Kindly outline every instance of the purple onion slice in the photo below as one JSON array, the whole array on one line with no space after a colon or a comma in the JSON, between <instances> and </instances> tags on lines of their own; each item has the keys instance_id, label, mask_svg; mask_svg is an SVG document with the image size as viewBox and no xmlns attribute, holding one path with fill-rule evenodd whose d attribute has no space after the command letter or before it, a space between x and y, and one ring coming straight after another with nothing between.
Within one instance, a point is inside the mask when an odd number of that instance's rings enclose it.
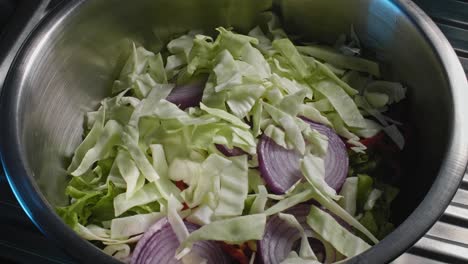
<instances>
[{"instance_id":1,"label":"purple onion slice","mask_svg":"<svg viewBox=\"0 0 468 264\"><path fill-rule=\"evenodd\" d=\"M232 148L232 149L227 147L227 146L219 144L216 144L216 148L223 154L227 157L241 156L247 154L246 152L241 149L237 147Z\"/></svg>"},{"instance_id":2,"label":"purple onion slice","mask_svg":"<svg viewBox=\"0 0 468 264\"><path fill-rule=\"evenodd\" d=\"M198 106L202 99L203 94L205 85L207 80L207 76L200 76L202 77L196 78L185 84L180 85L178 84L167 97L166 100L175 104L179 106L179 108L183 110L187 108L192 107Z\"/></svg>"},{"instance_id":3,"label":"purple onion slice","mask_svg":"<svg viewBox=\"0 0 468 264\"><path fill-rule=\"evenodd\" d=\"M301 156L296 150L288 150L278 145L271 139L264 135L260 140L257 148L257 152L259 160L260 173L265 180L270 191L277 194L283 194L298 181L302 178L299 162ZM339 191L345 180L347 175L349 162L346 147L344 143L341 139L331 128L305 119L306 122L320 133L328 137L328 147L325 159L325 180L329 186Z\"/></svg>"},{"instance_id":4,"label":"purple onion slice","mask_svg":"<svg viewBox=\"0 0 468 264\"><path fill-rule=\"evenodd\" d=\"M301 236L300 232L295 228L290 226L286 221L282 220L279 216L275 215L268 220L263 239L258 242L258 256L262 263L280 263L285 259L292 250L298 250L300 244ZM310 237L309 242L319 261L325 263L331 263L336 261L336 250L326 245L321 241L314 237ZM310 211L310 207L316 205L310 204L300 204L287 210L283 213L294 215L305 231L309 234L313 234L312 230L308 225L306 221L308 215Z\"/></svg>"},{"instance_id":5,"label":"purple onion slice","mask_svg":"<svg viewBox=\"0 0 468 264\"><path fill-rule=\"evenodd\" d=\"M138 242L132 255L131 262L133 264L138 264L142 263L149 264L165 263L170 264L178 264L183 262L174 258L176 250L179 246L179 242L168 221L167 218L162 218L149 229ZM216 242L210 241L199 241L193 245L192 252L207 260L207 263L230 263L229 257L226 254ZM199 228L197 225L188 222L184 222L190 233Z\"/></svg>"}]
</instances>

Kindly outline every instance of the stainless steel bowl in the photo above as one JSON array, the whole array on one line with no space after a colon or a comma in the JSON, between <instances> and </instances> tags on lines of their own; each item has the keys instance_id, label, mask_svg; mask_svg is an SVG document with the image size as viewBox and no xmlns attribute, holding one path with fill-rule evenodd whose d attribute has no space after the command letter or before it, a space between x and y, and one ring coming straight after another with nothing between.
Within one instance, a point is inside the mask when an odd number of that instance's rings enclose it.
<instances>
[{"instance_id":1,"label":"stainless steel bowl","mask_svg":"<svg viewBox=\"0 0 468 264\"><path fill-rule=\"evenodd\" d=\"M1 156L9 182L25 211L44 233L78 259L85 262L102 263L115 261L88 242L82 239L66 226L54 212L53 206L65 204L64 187L67 181L65 170L69 158L82 138L84 113L96 108L98 102L109 94L111 84L125 56L123 51L132 40L156 51L171 33L197 28L211 29L218 25L233 26L243 32L255 23L255 14L268 8L268 1L230 0L137 0L133 1L105 0L76 0L63 3L45 16L24 43L25 32L21 33L18 41L10 46L14 48L23 45L11 67L2 92L0 115L2 122L0 137ZM400 183L401 193L394 209L399 227L376 246L349 261L349 263L385 263L400 255L424 234L440 216L452 198L462 178L468 158L468 120L465 116L468 112L468 85L462 68L452 48L431 20L409 0L274 0L275 9L290 18L282 22L289 31L308 36L312 40L331 42L340 34L348 31L351 23L367 48L375 52L376 57L385 67L384 75L389 79L401 81L409 87L409 109L407 113L415 129L405 155L410 166ZM41 17L49 1L39 3L29 24L33 24ZM0 65L4 70L14 52L9 52ZM249 18L239 21L246 13Z\"/></svg>"}]
</instances>

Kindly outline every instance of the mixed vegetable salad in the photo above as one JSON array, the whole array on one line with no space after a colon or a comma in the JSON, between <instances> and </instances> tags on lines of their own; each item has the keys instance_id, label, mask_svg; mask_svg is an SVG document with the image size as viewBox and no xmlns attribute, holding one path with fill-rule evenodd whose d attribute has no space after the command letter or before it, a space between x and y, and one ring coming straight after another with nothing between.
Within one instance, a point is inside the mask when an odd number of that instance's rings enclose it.
<instances>
[{"instance_id":1,"label":"mixed vegetable salad","mask_svg":"<svg viewBox=\"0 0 468 264\"><path fill-rule=\"evenodd\" d=\"M246 35L237 33L232 29L219 27L214 37L191 31L170 41L165 49L156 54L134 44L129 58L112 88L113 96L103 100L98 110L87 114L84 140L76 150L68 170L72 177L65 192L70 198L70 206L56 208L59 215L82 237L93 242L105 252L125 262L143 263L333 263L356 255L370 248L393 229L390 219L390 204L399 192L378 175L382 165L381 146L392 149L392 155L404 147L404 138L397 127L401 124L383 114L390 106L404 99L406 89L399 83L382 81L378 63L362 57L360 43L353 31L351 36L343 36L334 47L293 41L279 26L277 18L272 15L269 24L254 28Z\"/></svg>"}]
</instances>

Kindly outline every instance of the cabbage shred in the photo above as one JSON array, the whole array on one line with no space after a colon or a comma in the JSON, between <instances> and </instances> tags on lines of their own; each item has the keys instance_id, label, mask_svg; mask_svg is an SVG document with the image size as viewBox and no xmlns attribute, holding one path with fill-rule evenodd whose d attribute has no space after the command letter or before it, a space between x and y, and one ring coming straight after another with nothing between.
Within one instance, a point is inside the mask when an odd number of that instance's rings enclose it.
<instances>
[{"instance_id":1,"label":"cabbage shred","mask_svg":"<svg viewBox=\"0 0 468 264\"><path fill-rule=\"evenodd\" d=\"M103 100L97 111L88 113L86 136L76 151L67 172L72 176L65 193L70 197L70 206L56 208L59 215L84 238L95 242L110 254L123 259L130 254L130 247L152 223L167 215L182 245L177 252L177 258L181 259L190 252L190 247L195 241L207 239L238 243L261 239L268 215L279 213L297 204L313 198L363 233L368 241L377 242L376 237L365 228L376 221L369 215L375 204L380 205L381 190L372 190L364 197L367 210L360 223L355 218L356 206L355 199L361 195L354 178L354 187L344 188L343 198L325 183L323 165L327 147L327 139L304 122L299 115L331 127L352 146L355 152L365 153L366 147L358 141L363 137L371 137L384 130L402 148L404 144L403 138L393 122L382 114L390 105L403 99L406 91L400 84L373 80L381 75L377 63L348 55L336 50L319 46L296 46L283 31L271 22L266 32L257 26L246 36L220 26L216 38L195 32L190 32L169 42L165 53L154 53L134 44L131 54L112 88L113 96ZM285 148L294 149L303 155L301 166L306 181L296 185L281 197L270 195L257 171L256 151L258 138L263 133ZM367 249L369 244L339 225L333 218L319 210L312 210L308 218L311 227L344 256L350 257ZM188 83L201 75L208 76L200 106L183 110L166 99L177 83ZM216 144L243 150L245 155L227 158L216 148ZM181 222L186 217L201 225L200 229L189 235ZM308 245L303 244L308 253L292 254L290 258L316 260ZM341 199L345 201L344 211L336 202ZM292 216L282 215L292 223L296 223ZM338 234L346 234L346 245ZM176 184L183 184L188 187L180 190Z\"/></svg>"}]
</instances>

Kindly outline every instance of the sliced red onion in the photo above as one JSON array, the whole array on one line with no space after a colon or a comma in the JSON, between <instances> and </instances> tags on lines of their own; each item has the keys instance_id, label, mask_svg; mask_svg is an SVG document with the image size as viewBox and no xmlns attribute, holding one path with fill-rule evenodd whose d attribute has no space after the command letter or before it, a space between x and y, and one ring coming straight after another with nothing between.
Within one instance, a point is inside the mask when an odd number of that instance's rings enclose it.
<instances>
[{"instance_id":1,"label":"sliced red onion","mask_svg":"<svg viewBox=\"0 0 468 264\"><path fill-rule=\"evenodd\" d=\"M227 157L231 157L244 155L247 153L241 149L237 147L232 148L232 149L227 147L227 146L219 144L216 144L216 148L223 154Z\"/></svg>"},{"instance_id":2,"label":"sliced red onion","mask_svg":"<svg viewBox=\"0 0 468 264\"><path fill-rule=\"evenodd\" d=\"M168 96L166 100L175 104L179 106L179 108L184 110L186 108L198 106L202 98L207 78L206 76L202 76L195 79L185 84L181 85L177 85Z\"/></svg>"},{"instance_id":3,"label":"sliced red onion","mask_svg":"<svg viewBox=\"0 0 468 264\"><path fill-rule=\"evenodd\" d=\"M262 176L265 180L270 191L277 194L283 194L298 181L302 178L299 162L301 156L296 150L288 150L277 144L267 136L263 135L258 144L257 151L259 162L260 171ZM339 191L346 178L348 171L349 162L345 144L341 139L331 128L305 119L306 122L320 133L328 137L328 147L324 162L325 162L325 180L329 186Z\"/></svg>"},{"instance_id":4,"label":"sliced red onion","mask_svg":"<svg viewBox=\"0 0 468 264\"><path fill-rule=\"evenodd\" d=\"M138 264L142 263L149 264L165 263L170 264L179 264L183 262L174 258L176 250L179 246L179 242L168 221L167 218L163 218L157 222L145 233L136 246L131 259L131 264ZM192 251L200 257L207 260L207 263L230 263L229 257L224 253L219 245L213 241L199 241L194 244ZM199 228L197 225L188 222L184 222L190 233Z\"/></svg>"},{"instance_id":5,"label":"sliced red onion","mask_svg":"<svg viewBox=\"0 0 468 264\"><path fill-rule=\"evenodd\" d=\"M272 263L281 263L288 255L292 250L297 250L300 243L301 237L300 231L293 227L276 215L270 218L267 223L263 239L258 242L258 255L261 262L265 264ZM309 235L313 235L309 238L309 242L314 252L319 259L320 262L331 263L336 260L336 251L330 247L326 247L322 241L314 237L312 229L308 225L306 220L310 210L310 206L316 206L312 204L300 204L285 211L284 213L294 215L305 231Z\"/></svg>"},{"instance_id":6,"label":"sliced red onion","mask_svg":"<svg viewBox=\"0 0 468 264\"><path fill-rule=\"evenodd\" d=\"M349 165L349 159L346 146L342 139L336 134L334 130L324 125L313 122L307 119L304 119L309 125L323 135L326 135L328 138L328 147L324 162L325 162L325 181L333 188L338 191L340 190L346 179L348 173Z\"/></svg>"}]
</instances>

